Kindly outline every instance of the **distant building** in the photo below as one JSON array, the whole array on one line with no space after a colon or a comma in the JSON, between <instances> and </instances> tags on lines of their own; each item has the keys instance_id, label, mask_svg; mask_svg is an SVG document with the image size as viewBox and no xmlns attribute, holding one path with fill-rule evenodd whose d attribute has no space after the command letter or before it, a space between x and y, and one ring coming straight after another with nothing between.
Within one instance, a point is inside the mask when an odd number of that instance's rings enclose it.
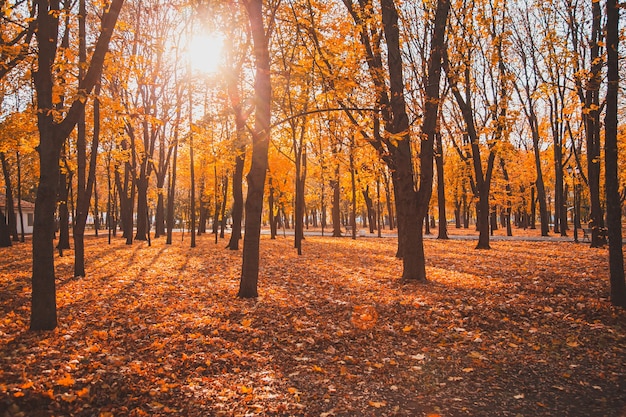
<instances>
[{"instance_id":1,"label":"distant building","mask_svg":"<svg viewBox=\"0 0 626 417\"><path fill-rule=\"evenodd\" d=\"M34 218L34 203L29 202L22 200L21 203L22 212L24 229L24 234L32 234L33 230ZM4 194L0 194L0 209L6 217L8 222L8 214L6 208L6 197ZM20 221L18 209L17 205L17 201L14 201L15 208L14 206L15 213L17 220L17 227L18 233L21 233L21 226L22 222Z\"/></svg>"}]
</instances>

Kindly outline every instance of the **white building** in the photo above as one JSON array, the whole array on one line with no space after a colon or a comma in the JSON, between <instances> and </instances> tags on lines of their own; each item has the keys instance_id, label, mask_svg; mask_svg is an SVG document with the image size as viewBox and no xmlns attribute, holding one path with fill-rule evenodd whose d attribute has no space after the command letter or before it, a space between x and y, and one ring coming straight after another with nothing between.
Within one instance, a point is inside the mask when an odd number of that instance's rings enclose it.
<instances>
[{"instance_id":1,"label":"white building","mask_svg":"<svg viewBox=\"0 0 626 417\"><path fill-rule=\"evenodd\" d=\"M24 230L25 234L32 234L33 230L34 216L34 203L29 202L22 200L21 205L23 220ZM0 209L7 219L8 222L8 216L6 208L6 197L4 193L0 193ZM21 235L21 226L22 222L20 221L18 209L17 205L17 201L14 201L15 208L15 213L17 220L17 230Z\"/></svg>"}]
</instances>

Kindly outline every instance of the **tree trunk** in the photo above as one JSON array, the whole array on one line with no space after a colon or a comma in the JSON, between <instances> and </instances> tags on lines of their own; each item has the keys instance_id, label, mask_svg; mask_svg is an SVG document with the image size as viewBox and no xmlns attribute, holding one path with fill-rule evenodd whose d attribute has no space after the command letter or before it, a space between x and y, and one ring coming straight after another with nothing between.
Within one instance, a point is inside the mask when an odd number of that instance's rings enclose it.
<instances>
[{"instance_id":1,"label":"tree trunk","mask_svg":"<svg viewBox=\"0 0 626 417\"><path fill-rule=\"evenodd\" d=\"M248 14L253 41L256 68L255 85L255 125L252 137L252 160L250 170L247 176L248 184L248 190L245 213L245 228L242 270L238 297L243 298L254 298L258 296L258 281L261 220L265 179L268 166L268 154L271 120L271 92L270 61L267 38L263 20L263 0L247 0L245 4Z\"/></svg>"},{"instance_id":2,"label":"tree trunk","mask_svg":"<svg viewBox=\"0 0 626 417\"><path fill-rule=\"evenodd\" d=\"M591 64L584 106L586 117L585 129L587 146L588 181L591 207L590 215L591 235L591 247L600 247L607 243L604 231L604 220L600 197L600 186L601 158L600 151L601 145L599 116L600 112L599 94L603 61L600 56L600 46L602 33L601 22L601 8L599 1L592 1L592 28L590 46L590 60Z\"/></svg>"},{"instance_id":3,"label":"tree trunk","mask_svg":"<svg viewBox=\"0 0 626 417\"><path fill-rule=\"evenodd\" d=\"M618 102L619 80L619 58L618 54L619 36L619 8L616 0L607 0L606 8L607 12L607 51L608 79L605 121L605 163L607 211L607 219L609 243L610 298L613 305L620 306L626 309L626 282L624 272L624 262L622 242L621 205L619 190L618 159Z\"/></svg>"},{"instance_id":4,"label":"tree trunk","mask_svg":"<svg viewBox=\"0 0 626 417\"><path fill-rule=\"evenodd\" d=\"M77 191L76 216L73 229L73 236L75 249L74 272L75 277L86 277L85 265L84 238L86 223L89 211L91 196L94 187L99 139L100 122L99 101L97 97L100 88L96 86L96 97L93 105L94 121L89 170L87 175L87 154L85 111L81 112L77 124ZM86 9L85 0L79 0L79 60L81 64L79 68L79 80L84 79L84 65L86 61Z\"/></svg>"},{"instance_id":5,"label":"tree trunk","mask_svg":"<svg viewBox=\"0 0 626 417\"><path fill-rule=\"evenodd\" d=\"M369 233L374 235L376 228L376 211L374 207L373 201L369 194L369 184L362 192L366 205L368 224L369 222Z\"/></svg>"},{"instance_id":6,"label":"tree trunk","mask_svg":"<svg viewBox=\"0 0 626 417\"><path fill-rule=\"evenodd\" d=\"M232 219L232 227L230 240L228 246L229 250L238 250L242 234L243 200L243 174L245 159L245 147L238 149L235 161L235 169L233 175L233 196Z\"/></svg>"},{"instance_id":7,"label":"tree trunk","mask_svg":"<svg viewBox=\"0 0 626 417\"><path fill-rule=\"evenodd\" d=\"M294 146L296 153L296 164L295 162L296 172L295 178L296 184L294 234L294 244L297 251L298 255L302 255L302 242L304 239L304 224L303 224L305 213L305 200L306 164L306 151L304 146L305 121L303 121L302 132L300 136L298 146Z\"/></svg>"},{"instance_id":8,"label":"tree trunk","mask_svg":"<svg viewBox=\"0 0 626 417\"><path fill-rule=\"evenodd\" d=\"M61 257L64 249L70 249L69 230L69 211L68 207L69 191L68 187L71 187L71 174L68 181L67 164L66 162L65 165L66 169L60 172L59 181L60 180L58 197L59 227L59 238L57 244L57 248Z\"/></svg>"},{"instance_id":9,"label":"tree trunk","mask_svg":"<svg viewBox=\"0 0 626 417\"><path fill-rule=\"evenodd\" d=\"M143 241L147 241L148 237L147 222L147 218L145 214L148 210L147 194L148 190L148 177L142 172L139 177L135 179L137 198L137 219L136 223L137 225L135 233L135 240ZM145 171L142 167L139 171Z\"/></svg>"},{"instance_id":10,"label":"tree trunk","mask_svg":"<svg viewBox=\"0 0 626 417\"><path fill-rule=\"evenodd\" d=\"M339 173L340 175L339 165L335 165L335 174L334 179L330 181L330 186L333 191L333 197L332 202L331 213L333 228L333 237L342 237L341 228L341 216L340 199L341 195L340 190Z\"/></svg>"},{"instance_id":11,"label":"tree trunk","mask_svg":"<svg viewBox=\"0 0 626 417\"><path fill-rule=\"evenodd\" d=\"M190 219L191 223L189 228L191 237L190 248L196 248L196 238L195 227L196 223L195 188L194 156L193 133L193 121L192 123L193 112L189 111L189 137L190 179ZM190 85L189 96L189 108L192 109L192 93Z\"/></svg>"},{"instance_id":12,"label":"tree trunk","mask_svg":"<svg viewBox=\"0 0 626 417\"><path fill-rule=\"evenodd\" d=\"M40 160L40 174L36 200L34 217L33 248L32 303L30 325L31 330L51 330L57 326L54 258L53 240L55 224L54 219L57 191L59 183L59 164L62 139L54 136L55 130L51 129L52 120L45 120L40 116L39 120L40 142L38 149Z\"/></svg>"},{"instance_id":13,"label":"tree trunk","mask_svg":"<svg viewBox=\"0 0 626 417\"><path fill-rule=\"evenodd\" d=\"M278 216L275 211L274 204L275 206L274 197L274 193L273 180L271 176L269 178L269 188L268 203L269 215L270 235L270 239L276 239L277 229L277 224Z\"/></svg>"},{"instance_id":14,"label":"tree trunk","mask_svg":"<svg viewBox=\"0 0 626 417\"><path fill-rule=\"evenodd\" d=\"M178 130L179 128L175 127L173 157L172 166L169 178L168 196L166 218L166 244L172 244L173 238L172 240L173 230L175 221L174 210L176 182L177 168ZM176 126L179 125L177 121ZM180 117L180 112L178 117Z\"/></svg>"},{"instance_id":15,"label":"tree trunk","mask_svg":"<svg viewBox=\"0 0 626 417\"><path fill-rule=\"evenodd\" d=\"M223 176L223 190L221 198L220 217L221 218L220 225L220 237L222 240L225 236L226 220L226 209L228 193L229 184L229 180L228 176Z\"/></svg>"},{"instance_id":16,"label":"tree trunk","mask_svg":"<svg viewBox=\"0 0 626 417\"><path fill-rule=\"evenodd\" d=\"M21 204L22 200L21 190L22 188L21 177L22 179L21 172L21 160L19 151L16 151L17 178L17 199L19 222L20 220L21 239L20 237L21 242L25 242L25 234L24 217Z\"/></svg>"},{"instance_id":17,"label":"tree trunk","mask_svg":"<svg viewBox=\"0 0 626 417\"><path fill-rule=\"evenodd\" d=\"M444 164L442 140L441 135L438 133L435 137L435 158L437 177L438 213L439 218L438 229L438 239L448 239L447 226L446 203L444 173Z\"/></svg>"},{"instance_id":18,"label":"tree trunk","mask_svg":"<svg viewBox=\"0 0 626 417\"><path fill-rule=\"evenodd\" d=\"M8 220L8 229L13 241L15 242L19 241L19 236L17 230L17 219L15 213L12 187L9 169L4 152L0 152L0 159L2 166L3 173L5 181L6 199L6 205L5 209L7 213L6 216Z\"/></svg>"},{"instance_id":19,"label":"tree trunk","mask_svg":"<svg viewBox=\"0 0 626 417\"><path fill-rule=\"evenodd\" d=\"M500 164L505 182L506 182L505 188L507 197L505 217L505 221L504 225L506 228L507 236L512 236L511 222L512 204L511 200L512 198L512 191L509 177L505 162L503 158L500 158Z\"/></svg>"},{"instance_id":20,"label":"tree trunk","mask_svg":"<svg viewBox=\"0 0 626 417\"><path fill-rule=\"evenodd\" d=\"M0 247L11 247L12 245L10 232L7 223L6 217L0 209Z\"/></svg>"}]
</instances>

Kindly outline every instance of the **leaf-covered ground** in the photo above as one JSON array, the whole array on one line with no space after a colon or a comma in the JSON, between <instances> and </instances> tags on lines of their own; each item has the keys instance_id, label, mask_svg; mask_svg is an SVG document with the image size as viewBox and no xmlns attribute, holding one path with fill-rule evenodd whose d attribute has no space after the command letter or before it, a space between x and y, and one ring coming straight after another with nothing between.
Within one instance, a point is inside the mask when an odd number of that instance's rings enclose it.
<instances>
[{"instance_id":1,"label":"leaf-covered ground","mask_svg":"<svg viewBox=\"0 0 626 417\"><path fill-rule=\"evenodd\" d=\"M493 242L493 251L475 251L473 241L426 241L429 283L421 284L399 282L401 264L395 258L395 239L306 238L303 255L298 258L291 239L262 240L260 298L256 301L236 299L241 253L224 250L225 241L215 245L211 236L199 237L197 249L190 249L188 239L167 247L162 240L125 246L119 238L109 246L105 237L87 239L88 278L72 278L73 251L57 259L59 328L51 332L28 332L30 245L22 244L0 251L0 416L261 416L265 415L340 416L626 416L626 311L612 308L606 299L608 292L607 251L571 243L506 241Z\"/></svg>"}]
</instances>

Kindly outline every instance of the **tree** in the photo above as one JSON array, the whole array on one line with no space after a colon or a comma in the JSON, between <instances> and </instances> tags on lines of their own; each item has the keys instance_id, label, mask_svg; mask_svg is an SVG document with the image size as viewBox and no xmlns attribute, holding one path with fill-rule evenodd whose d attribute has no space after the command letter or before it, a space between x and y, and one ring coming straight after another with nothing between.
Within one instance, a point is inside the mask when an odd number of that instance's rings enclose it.
<instances>
[{"instance_id":1,"label":"tree","mask_svg":"<svg viewBox=\"0 0 626 417\"><path fill-rule=\"evenodd\" d=\"M618 103L619 79L619 57L618 53L619 39L619 8L617 0L607 0L606 6L607 20L606 32L607 48L608 83L607 89L605 123L605 166L607 210L607 218L609 245L610 298L613 305L620 306L626 309L626 283L624 273L624 261L622 243L622 207L619 194L618 161Z\"/></svg>"},{"instance_id":2,"label":"tree","mask_svg":"<svg viewBox=\"0 0 626 417\"><path fill-rule=\"evenodd\" d=\"M428 65L428 79L424 103L424 115L420 140L419 184L415 184L409 120L407 113L404 84L403 61L400 43L400 32L398 11L393 0L382 0L380 4L381 21L377 24L374 5L370 0L355 4L351 1L344 0L344 4L356 25L375 92L376 108L380 110L380 121L378 114L374 115L373 138L366 138L390 168L394 186L398 225L398 254L403 260L402 279L407 280L425 280L426 276L423 244L422 221L427 212L432 190L433 170L433 148L437 126L436 122L438 114L440 73L445 31L450 3L446 0L437 1L431 40L431 53ZM385 64L380 41L385 38L387 57ZM379 121L383 122L384 134L378 130Z\"/></svg>"},{"instance_id":3,"label":"tree","mask_svg":"<svg viewBox=\"0 0 626 417\"><path fill-rule=\"evenodd\" d=\"M124 0L112 0L107 10L103 15L101 32L95 44L89 65L84 78L80 81L70 106L64 113L60 111L55 91L59 81L54 77L53 68L58 55L58 34L61 14L59 0L36 0L34 4L36 8L37 70L34 74L34 82L37 93L37 115L40 140L38 148L40 163L40 173L35 206L33 240L33 265L30 330L51 330L57 326L56 296L53 246L55 205L59 176L59 166L61 149L84 111L86 99L99 80L106 52Z\"/></svg>"},{"instance_id":4,"label":"tree","mask_svg":"<svg viewBox=\"0 0 626 417\"><path fill-rule=\"evenodd\" d=\"M98 94L100 89L97 83L96 90L96 96L93 103L94 123L89 170L87 174L87 154L86 131L85 111L81 112L77 124L77 139L76 143L77 155L77 187L76 216L73 229L73 233L75 252L74 277L86 276L85 269L84 235L91 197L95 182L97 155L98 151L100 119ZM78 76L79 80L83 80L87 56L86 45L86 7L85 0L79 0L79 69Z\"/></svg>"},{"instance_id":5,"label":"tree","mask_svg":"<svg viewBox=\"0 0 626 417\"><path fill-rule=\"evenodd\" d=\"M546 200L546 190L541 160L541 145L535 93L539 88L539 79L538 75L539 67L533 29L531 23L528 9L520 11L521 18L514 37L514 49L519 59L519 66L516 78L517 82L513 84L518 96L523 111L529 124L532 140L535 163L536 179L534 183L537 191L537 199L539 203L541 236L549 236L549 221ZM535 203L531 202L534 211Z\"/></svg>"},{"instance_id":6,"label":"tree","mask_svg":"<svg viewBox=\"0 0 626 417\"><path fill-rule=\"evenodd\" d=\"M464 119L467 147L471 158L474 174L473 189L478 198L477 211L477 224L479 231L478 249L489 249L490 219L490 191L498 142L506 139L509 78L505 63L505 43L507 12L506 7L498 8L492 2L477 4L464 2L464 9L459 11L459 30L454 39L455 48L448 52L445 61L446 73L454 97ZM474 82L479 79L489 84L487 89L476 89ZM481 156L486 150L488 154L484 164Z\"/></svg>"},{"instance_id":7,"label":"tree","mask_svg":"<svg viewBox=\"0 0 626 417\"><path fill-rule=\"evenodd\" d=\"M13 241L18 242L19 238L17 230L17 218L15 214L15 206L13 196L13 188L11 182L11 176L6 156L4 152L0 152L0 164L1 162L5 183L5 199L6 203L5 205L7 221L8 221L7 227Z\"/></svg>"},{"instance_id":8,"label":"tree","mask_svg":"<svg viewBox=\"0 0 626 417\"><path fill-rule=\"evenodd\" d=\"M270 71L270 59L268 45L269 34L265 30L263 0L244 0L244 5L248 14L253 42L253 54L255 58L256 73L255 78L255 125L252 134L252 160L250 170L247 176L248 188L247 197L245 205L245 227L242 268L238 296L242 298L254 298L258 296L259 251L260 246L261 217L263 206L263 198L266 175L268 164L268 152L271 121L271 101L272 89Z\"/></svg>"}]
</instances>

